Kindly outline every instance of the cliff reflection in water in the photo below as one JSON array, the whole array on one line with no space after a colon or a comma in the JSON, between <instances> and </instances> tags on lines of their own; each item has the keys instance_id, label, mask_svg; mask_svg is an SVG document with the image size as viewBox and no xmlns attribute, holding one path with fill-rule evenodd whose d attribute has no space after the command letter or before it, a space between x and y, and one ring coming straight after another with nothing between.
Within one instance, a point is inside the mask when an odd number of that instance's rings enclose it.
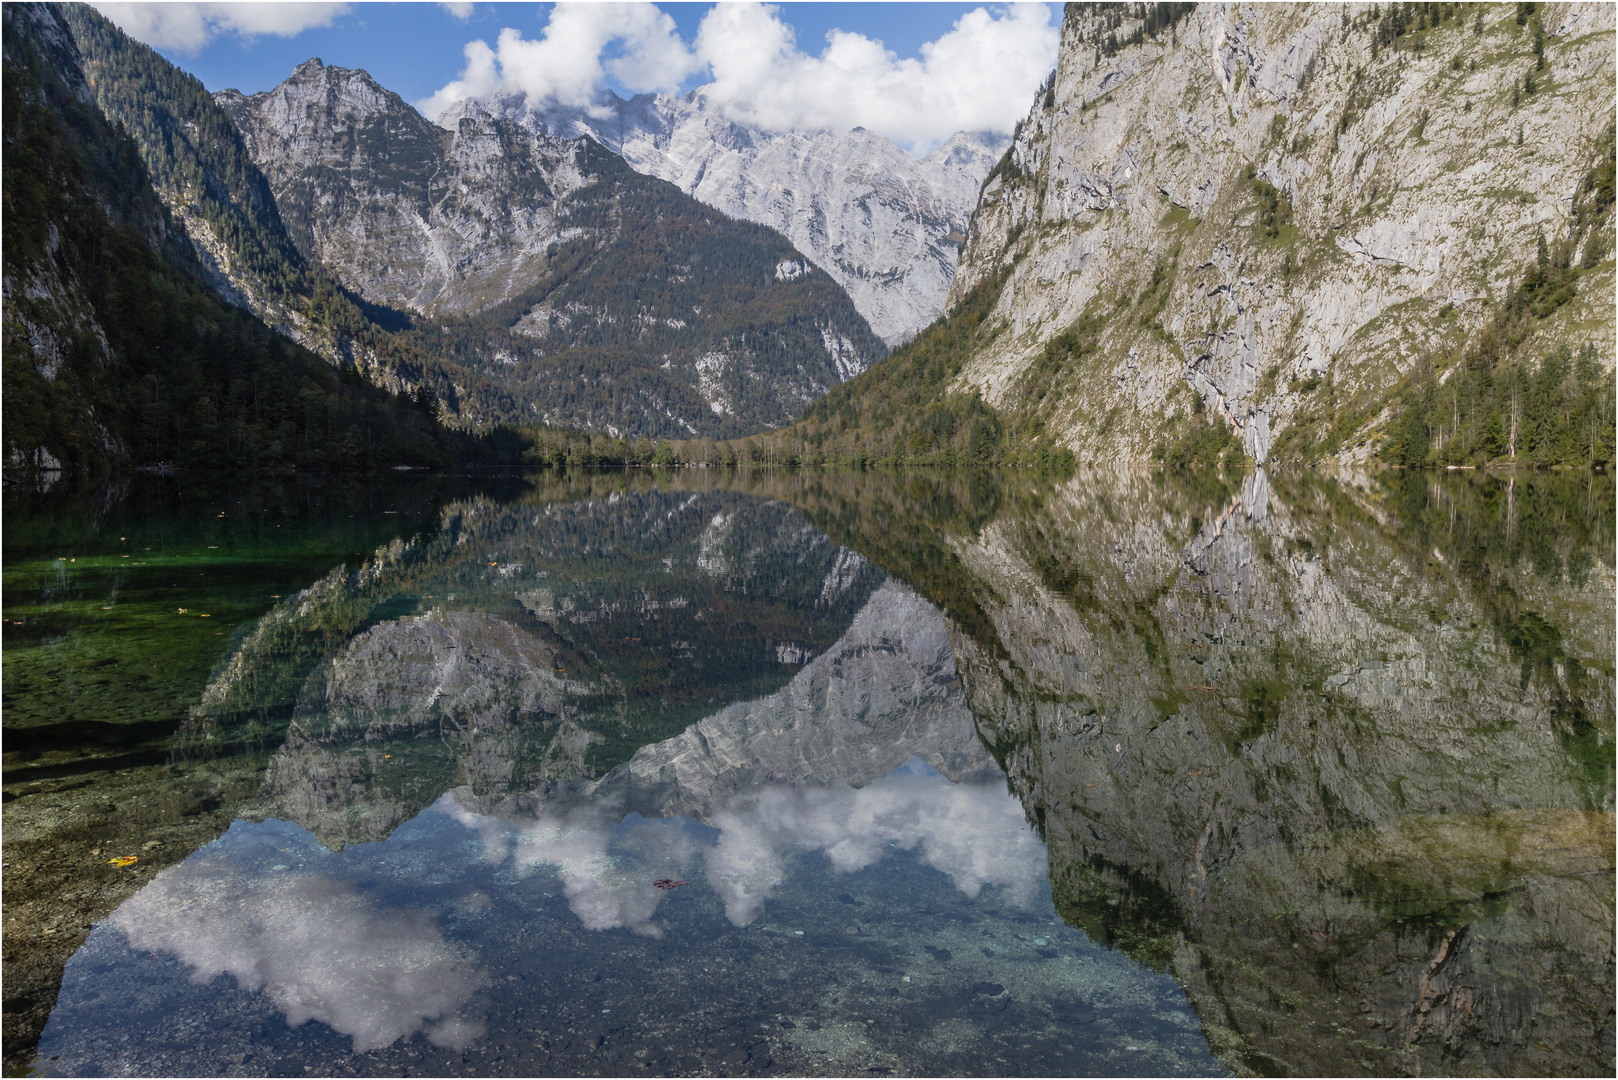
<instances>
[{"instance_id":1,"label":"cliff reflection in water","mask_svg":"<svg viewBox=\"0 0 1618 1080\"><path fill-rule=\"evenodd\" d=\"M239 1072L328 1072L369 1052L366 1068L447 1070L473 1052L495 1073L547 1075L630 1071L801 1074L812 1069L935 1073L1216 1075L1219 1071L1182 992L1168 979L1090 942L1055 917L1043 844L974 727L940 610L779 503L728 491L660 491L614 476L583 498L452 505L439 531L383 550L363 568L336 572L265 619L212 683L189 728L187 754L281 733L262 791L221 840L155 876L74 957L42 1048L66 1073L187 1072L232 1047ZM209 1015L205 1033L165 1018Z\"/></svg>"},{"instance_id":2,"label":"cliff reflection in water","mask_svg":"<svg viewBox=\"0 0 1618 1080\"><path fill-rule=\"evenodd\" d=\"M488 874L551 874L576 926L664 934L656 877L699 877L731 927L746 927L793 898L783 885L806 854L845 874L909 850L968 898L987 886L1005 908L1045 904L1093 939L1179 980L1218 1058L1237 1074L1610 1074L1613 1067L1614 552L1612 483L1607 477L1393 475L1355 484L1255 473L1235 487L1198 488L1151 476L1084 475L1060 482L990 475L771 473L542 479L526 499L456 503L437 529L324 580L269 615L213 680L179 749L206 755L245 742L276 744L263 791L239 816L295 821L331 849L439 828L473 840ZM140 948L166 948L201 972L244 970L293 1016L319 1016L361 1047L420 1029L450 1048L478 1040L484 972L428 920L409 935L448 976L444 1001L401 990L380 1019L342 1013L343 983L277 990L275 963L243 966L165 915L185 897L228 893L203 853L161 877L114 918ZM290 898L343 912L353 927L415 924L408 911L366 907L340 876L274 881ZM1095 989L1029 970L1026 997L1056 1011L1001 1041L1033 1054L1011 1072L1078 1050L1026 1033ZM903 1067L968 1070L1000 1053L964 1043ZM1206 1071L1194 1049L1166 1034L1148 1071ZM894 929L876 971L908 948L909 925ZM1123 1063L1079 1055L1064 1068L1120 1071ZM398 959L367 944L360 951L380 971Z\"/></svg>"},{"instance_id":3,"label":"cliff reflection in water","mask_svg":"<svg viewBox=\"0 0 1618 1080\"><path fill-rule=\"evenodd\" d=\"M962 484L895 483L887 500L807 482L781 492L834 538L900 575L943 608L969 705L984 736L1049 845L1052 883L1063 918L1152 965L1167 965L1191 994L1216 1051L1234 1070L1264 1074L1397 1073L1611 1074L1613 1067L1613 483L1605 476L1438 477L1401 473L1359 486L1257 473L1226 498L1136 478L1081 477L1052 490L1005 488L986 496ZM888 527L889 518L941 522L928 536Z\"/></svg>"}]
</instances>

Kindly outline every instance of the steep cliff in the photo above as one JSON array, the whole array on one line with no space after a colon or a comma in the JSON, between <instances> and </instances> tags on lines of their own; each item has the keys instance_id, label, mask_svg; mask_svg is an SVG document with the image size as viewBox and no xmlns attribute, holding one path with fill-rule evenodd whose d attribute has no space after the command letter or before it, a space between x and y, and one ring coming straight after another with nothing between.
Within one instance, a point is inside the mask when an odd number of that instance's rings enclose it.
<instances>
[{"instance_id":1,"label":"steep cliff","mask_svg":"<svg viewBox=\"0 0 1618 1080\"><path fill-rule=\"evenodd\" d=\"M628 101L609 93L592 107L533 106L521 95L463 102L436 119L450 128L467 116L505 116L532 130L564 137L590 136L621 155L637 171L672 182L687 193L735 218L766 224L783 235L847 291L874 331L892 347L910 338L942 313L955 270L957 247L976 204L980 185L1008 141L992 133L959 133L921 159L870 131L771 132L734 123L697 90L684 95L638 95Z\"/></svg>"},{"instance_id":2,"label":"steep cliff","mask_svg":"<svg viewBox=\"0 0 1618 1080\"><path fill-rule=\"evenodd\" d=\"M326 266L305 257L290 238L270 186L247 152L241 134L199 81L83 3L65 3L60 8L84 58L86 78L100 111L132 137L148 176L171 214L180 222L211 285L232 304L249 311L284 336L320 354L334 366L359 368L371 382L395 392L429 390L454 415L458 410L458 390L472 388L476 377L441 362L432 352L416 350L389 330L397 321L345 289Z\"/></svg>"},{"instance_id":3,"label":"steep cliff","mask_svg":"<svg viewBox=\"0 0 1618 1080\"><path fill-rule=\"evenodd\" d=\"M1369 454L1392 415L1391 399L1425 370L1441 381L1468 356L1489 367L1505 353L1531 360L1590 341L1610 372L1614 345L1611 187L1614 11L1610 5L1208 5L1068 4L1055 80L1035 103L983 190L952 290L955 298L1006 275L989 328L955 383L1009 414L1041 422L1083 457L1145 461L1157 445L1188 437L1212 413L1257 461Z\"/></svg>"},{"instance_id":4,"label":"steep cliff","mask_svg":"<svg viewBox=\"0 0 1618 1080\"><path fill-rule=\"evenodd\" d=\"M884 351L844 292L772 230L718 216L669 184L641 175L588 138L559 138L487 115L461 119L452 132L436 127L364 73L308 61L274 91L247 96L228 90L217 95L273 191L292 238L306 257L330 268L344 284L371 304L426 316L401 336L425 353L442 356L488 384L465 398L479 421L541 421L652 437L733 436L787 423L805 405L881 356Z\"/></svg>"},{"instance_id":5,"label":"steep cliff","mask_svg":"<svg viewBox=\"0 0 1618 1080\"><path fill-rule=\"evenodd\" d=\"M172 215L154 190L135 144L99 111L73 35L58 8L17 5L6 7L4 196L7 231L4 255L6 469L50 474L165 461L207 467L277 465L336 467L403 462L430 464L446 460L444 433L416 401L389 395L283 341L214 290L189 241L183 217Z\"/></svg>"},{"instance_id":6,"label":"steep cliff","mask_svg":"<svg viewBox=\"0 0 1618 1080\"><path fill-rule=\"evenodd\" d=\"M1132 475L1086 474L1052 491L1014 484L997 498L969 490L894 486L890 507L871 517L821 484L780 491L835 538L903 576L944 609L957 667L978 726L1049 845L1052 886L1064 918L1148 964L1168 967L1190 993L1218 1055L1240 1075L1606 1074L1612 1070L1613 678L1612 483L1562 477L1445 479L1403 474L1364 490L1257 471L1239 491L1184 491ZM915 521L901 537L883 521Z\"/></svg>"}]
</instances>

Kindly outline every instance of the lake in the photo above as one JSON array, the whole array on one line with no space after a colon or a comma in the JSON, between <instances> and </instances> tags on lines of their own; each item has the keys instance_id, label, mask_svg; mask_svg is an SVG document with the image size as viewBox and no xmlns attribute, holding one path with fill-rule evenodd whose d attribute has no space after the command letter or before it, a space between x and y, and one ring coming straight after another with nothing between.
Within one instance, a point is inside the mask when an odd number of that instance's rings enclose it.
<instances>
[{"instance_id":1,"label":"lake","mask_svg":"<svg viewBox=\"0 0 1618 1080\"><path fill-rule=\"evenodd\" d=\"M6 1066L45 1075L1611 1075L1614 1067L1614 487L1601 473L1393 473L1346 479L1258 472L1232 482L1134 474L634 470L493 477L135 478L109 490L7 494L4 521L4 872Z\"/></svg>"}]
</instances>

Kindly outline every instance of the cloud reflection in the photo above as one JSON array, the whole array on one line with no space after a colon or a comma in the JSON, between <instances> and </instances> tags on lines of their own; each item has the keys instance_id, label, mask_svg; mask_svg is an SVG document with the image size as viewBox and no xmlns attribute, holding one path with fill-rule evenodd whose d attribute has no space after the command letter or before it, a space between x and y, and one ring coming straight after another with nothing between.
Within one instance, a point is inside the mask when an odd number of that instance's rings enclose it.
<instances>
[{"instance_id":1,"label":"cloud reflection","mask_svg":"<svg viewBox=\"0 0 1618 1080\"><path fill-rule=\"evenodd\" d=\"M352 1038L356 1053L382 1048L425 1027L432 1042L458 1050L482 1034L482 1024L456 1014L485 982L483 974L448 946L435 922L423 912L380 907L350 885L315 874L283 872L255 875L226 853L197 856L158 875L152 883L116 910L110 920L137 949L172 953L191 968L193 980L203 983L228 972L244 990L262 990L295 1028L313 1018Z\"/></svg>"},{"instance_id":2,"label":"cloud reflection","mask_svg":"<svg viewBox=\"0 0 1618 1080\"><path fill-rule=\"evenodd\" d=\"M436 807L481 836L485 862L500 863L511 857L521 872L548 865L555 867L570 907L586 928L600 930L623 928L656 938L662 930L651 920L664 894L650 883L658 877L680 876L691 864L701 844L685 818L649 820L634 814L623 820L620 805L611 800L588 803L564 814L546 815L513 829L510 821L478 814L462 807L450 794L441 799Z\"/></svg>"},{"instance_id":3,"label":"cloud reflection","mask_svg":"<svg viewBox=\"0 0 1618 1080\"><path fill-rule=\"evenodd\" d=\"M964 894L975 898L986 884L1000 887L1007 902L1024 907L1034 898L1047 872L1044 848L1024 819L1021 807L1000 785L954 784L936 773L908 767L864 788L797 789L777 787L735 798L713 819L721 839L706 855L707 878L723 900L729 920L743 926L758 918L766 900L785 877L785 859L793 852L823 851L835 871L849 873L877 863L894 849L919 850L921 861L945 873Z\"/></svg>"},{"instance_id":4,"label":"cloud reflection","mask_svg":"<svg viewBox=\"0 0 1618 1080\"><path fill-rule=\"evenodd\" d=\"M650 884L655 878L684 875L700 855L710 886L719 894L731 923L741 926L756 920L773 891L786 879L788 859L800 854L822 851L836 872L849 873L873 865L895 850L917 851L922 862L946 874L960 891L975 898L986 884L999 887L1005 902L1025 907L1038 893L1046 877L1045 849L1002 784L954 783L917 761L863 788L773 786L731 798L710 819L718 840L684 816L652 820L633 815L616 825L617 803L603 801L517 825L464 809L450 793L438 808L481 835L487 862L513 860L520 869L555 866L572 910L588 929L624 928L654 936L660 932L652 918L663 895Z\"/></svg>"}]
</instances>

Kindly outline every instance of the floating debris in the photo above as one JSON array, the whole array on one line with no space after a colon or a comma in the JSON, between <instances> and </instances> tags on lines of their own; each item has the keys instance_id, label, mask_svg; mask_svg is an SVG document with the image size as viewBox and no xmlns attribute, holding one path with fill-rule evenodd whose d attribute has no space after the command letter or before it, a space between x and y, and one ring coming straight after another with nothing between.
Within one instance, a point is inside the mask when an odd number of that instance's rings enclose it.
<instances>
[{"instance_id":1,"label":"floating debris","mask_svg":"<svg viewBox=\"0 0 1618 1080\"><path fill-rule=\"evenodd\" d=\"M138 861L138 857L134 855L127 855L113 858L108 860L109 864L119 868L123 868L134 864Z\"/></svg>"},{"instance_id":2,"label":"floating debris","mask_svg":"<svg viewBox=\"0 0 1618 1080\"><path fill-rule=\"evenodd\" d=\"M666 890L675 888L689 884L689 882L684 880L664 879L653 880L654 887Z\"/></svg>"}]
</instances>

